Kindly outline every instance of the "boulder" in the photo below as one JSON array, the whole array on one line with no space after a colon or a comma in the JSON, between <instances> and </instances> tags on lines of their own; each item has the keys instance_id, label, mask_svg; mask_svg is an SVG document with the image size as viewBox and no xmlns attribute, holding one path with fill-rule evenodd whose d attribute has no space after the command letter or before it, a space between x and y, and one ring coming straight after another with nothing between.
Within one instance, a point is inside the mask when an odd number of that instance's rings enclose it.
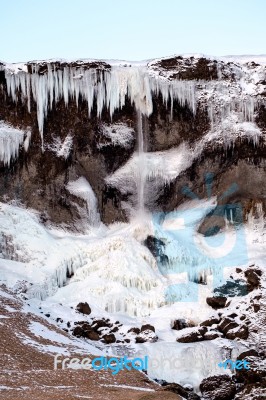
<instances>
[{"instance_id":1,"label":"boulder","mask_svg":"<svg viewBox=\"0 0 266 400\"><path fill-rule=\"evenodd\" d=\"M140 329L136 327L133 327L129 329L128 332L128 333L132 333L131 332L135 334L139 334L140 333Z\"/></svg>"},{"instance_id":2,"label":"boulder","mask_svg":"<svg viewBox=\"0 0 266 400\"><path fill-rule=\"evenodd\" d=\"M112 334L107 334L103 336L103 339L106 344L116 343L114 342L116 342L116 339L115 335L111 333Z\"/></svg>"},{"instance_id":3,"label":"boulder","mask_svg":"<svg viewBox=\"0 0 266 400\"><path fill-rule=\"evenodd\" d=\"M204 326L209 327L213 325L214 324L218 324L219 322L218 318L211 316L213 317L211 317L204 321L200 323L200 326Z\"/></svg>"},{"instance_id":4,"label":"boulder","mask_svg":"<svg viewBox=\"0 0 266 400\"><path fill-rule=\"evenodd\" d=\"M80 326L76 326L73 330L72 333L73 335L79 337L83 336L83 330Z\"/></svg>"},{"instance_id":5,"label":"boulder","mask_svg":"<svg viewBox=\"0 0 266 400\"><path fill-rule=\"evenodd\" d=\"M102 328L106 327L111 328L112 326L112 324L103 319L102 320L98 320L94 321L93 326L92 324L92 328L96 331L100 328Z\"/></svg>"},{"instance_id":6,"label":"boulder","mask_svg":"<svg viewBox=\"0 0 266 400\"><path fill-rule=\"evenodd\" d=\"M241 326L236 327L238 328L229 329L231 330L227 331L225 335L227 339L233 340L237 338L243 339L245 340L247 339L249 335L249 331L247 326L243 325Z\"/></svg>"},{"instance_id":7,"label":"boulder","mask_svg":"<svg viewBox=\"0 0 266 400\"><path fill-rule=\"evenodd\" d=\"M154 326L153 326L149 324L146 324L141 326L141 330L139 331L143 332L149 330L153 331L154 333L155 331L155 330Z\"/></svg>"},{"instance_id":8,"label":"boulder","mask_svg":"<svg viewBox=\"0 0 266 400\"><path fill-rule=\"evenodd\" d=\"M216 331L209 331L205 333L203 337L204 337L204 340L213 340L221 336L221 334Z\"/></svg>"},{"instance_id":9,"label":"boulder","mask_svg":"<svg viewBox=\"0 0 266 400\"><path fill-rule=\"evenodd\" d=\"M252 291L257 288L260 284L260 282L261 270L260 270L256 268L249 268L244 273L247 280L248 286L248 290L251 291Z\"/></svg>"},{"instance_id":10,"label":"boulder","mask_svg":"<svg viewBox=\"0 0 266 400\"><path fill-rule=\"evenodd\" d=\"M201 328L198 328L193 331L188 332L177 338L176 341L182 343L189 343L194 342L203 341L204 339L203 335L206 333L207 329L208 328L203 327L199 327ZM204 328L206 329L203 329Z\"/></svg>"},{"instance_id":11,"label":"boulder","mask_svg":"<svg viewBox=\"0 0 266 400\"><path fill-rule=\"evenodd\" d=\"M91 340L96 341L100 340L100 337L98 333L92 330L89 330L84 332L84 337L85 337Z\"/></svg>"},{"instance_id":12,"label":"boulder","mask_svg":"<svg viewBox=\"0 0 266 400\"><path fill-rule=\"evenodd\" d=\"M181 396L186 399L188 399L189 391L190 390L186 389L180 385L176 383L164 383L163 386L163 390L165 391L169 391L177 394Z\"/></svg>"},{"instance_id":13,"label":"boulder","mask_svg":"<svg viewBox=\"0 0 266 400\"><path fill-rule=\"evenodd\" d=\"M223 333L225 334L231 329L239 327L239 326L233 319L228 317L224 317L218 325L218 329Z\"/></svg>"},{"instance_id":14,"label":"boulder","mask_svg":"<svg viewBox=\"0 0 266 400\"><path fill-rule=\"evenodd\" d=\"M177 319L175 320L174 320L171 327L173 328L171 329L178 330L182 330L182 329L195 326L193 323L184 319Z\"/></svg>"},{"instance_id":15,"label":"boulder","mask_svg":"<svg viewBox=\"0 0 266 400\"><path fill-rule=\"evenodd\" d=\"M225 375L217 375L206 378L201 382L200 386L200 390L202 394L204 399L209 400L231 400L234 398L236 391L236 387L233 381L228 375L224 374Z\"/></svg>"},{"instance_id":16,"label":"boulder","mask_svg":"<svg viewBox=\"0 0 266 400\"><path fill-rule=\"evenodd\" d=\"M83 303L81 302L76 306L76 310L81 313L88 315L91 314L91 309L87 302Z\"/></svg>"},{"instance_id":17,"label":"boulder","mask_svg":"<svg viewBox=\"0 0 266 400\"><path fill-rule=\"evenodd\" d=\"M214 296L212 297L207 297L206 300L207 304L212 307L212 308L217 309L225 307L227 299L226 297L218 296Z\"/></svg>"}]
</instances>

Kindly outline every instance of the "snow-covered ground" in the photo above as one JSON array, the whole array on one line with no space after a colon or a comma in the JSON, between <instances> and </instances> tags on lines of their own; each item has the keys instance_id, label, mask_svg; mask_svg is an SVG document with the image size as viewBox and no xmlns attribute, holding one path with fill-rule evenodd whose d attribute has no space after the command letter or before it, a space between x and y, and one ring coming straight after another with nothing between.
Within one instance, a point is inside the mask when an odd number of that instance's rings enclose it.
<instances>
[{"instance_id":1,"label":"snow-covered ground","mask_svg":"<svg viewBox=\"0 0 266 400\"><path fill-rule=\"evenodd\" d=\"M1 236L0 281L27 298L28 309L38 314L40 305L43 313L50 313L50 319L55 322L59 315L64 321L74 322L81 319L74 309L80 301L89 303L92 310L91 317L109 318L112 322L119 320L123 325L116 338L120 338L132 327L147 323L152 324L160 341L156 343L137 344L131 343L123 351L140 356L148 355L151 361L148 372L151 377L191 385L197 388L203 377L224 372L216 366L218 361L224 358L224 348L231 347L236 355L244 349L243 345L219 338L211 342L197 343L177 343L178 332L170 328L173 319L184 318L196 324L217 313L206 304L206 297L210 296L213 288L212 277L209 273L208 286L191 283L197 292L197 299L169 303L164 292L170 284L188 283L188 273L191 268L191 246L187 252L176 253L187 263L187 270L178 271L162 274L154 257L142 243L143 238L150 234L156 233L156 225L147 215L145 220L134 219L128 224L116 224L108 227L101 225L95 228L90 228L85 235L74 234L53 228L48 229L41 225L36 214L32 211L14 205L1 203L0 212ZM248 258L245 266L255 263L265 269L265 248L264 221L261 215L260 220L250 217L249 223L245 227L245 234ZM195 207L195 202L189 202L181 210L201 210L201 214L195 213L194 218L199 219L214 203L212 198L209 202L199 201L199 208ZM105 346L99 342L94 348L93 353L117 354L117 345ZM46 338L50 335L46 328L34 324L31 331ZM173 368L163 368L169 354L176 363ZM224 268L224 278L229 278L234 268ZM227 235L233 240L233 233L228 229ZM58 335L53 341L62 341ZM80 346L86 351L86 344ZM166 231L166 238L170 231Z\"/></svg>"}]
</instances>

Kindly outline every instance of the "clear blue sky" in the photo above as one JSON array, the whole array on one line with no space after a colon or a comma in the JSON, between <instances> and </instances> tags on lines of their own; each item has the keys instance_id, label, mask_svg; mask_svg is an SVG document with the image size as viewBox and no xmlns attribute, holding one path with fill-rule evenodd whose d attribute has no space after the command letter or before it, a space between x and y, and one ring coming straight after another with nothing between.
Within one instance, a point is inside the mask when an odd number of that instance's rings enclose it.
<instances>
[{"instance_id":1,"label":"clear blue sky","mask_svg":"<svg viewBox=\"0 0 266 400\"><path fill-rule=\"evenodd\" d=\"M180 53L203 53L211 55L246 54L266 54L266 0L0 0L0 35L1 39L0 52L0 60L11 62L51 58L94 58L140 60Z\"/></svg>"}]
</instances>

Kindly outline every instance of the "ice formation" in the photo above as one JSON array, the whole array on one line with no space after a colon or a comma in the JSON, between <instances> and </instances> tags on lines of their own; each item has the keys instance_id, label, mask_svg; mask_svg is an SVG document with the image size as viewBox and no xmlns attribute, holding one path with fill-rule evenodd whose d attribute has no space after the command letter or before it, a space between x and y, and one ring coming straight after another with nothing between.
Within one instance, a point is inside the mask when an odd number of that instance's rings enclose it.
<instances>
[{"instance_id":1,"label":"ice formation","mask_svg":"<svg viewBox=\"0 0 266 400\"><path fill-rule=\"evenodd\" d=\"M149 74L147 68L139 66L137 67L132 66L128 67L112 66L111 70L97 70L94 68L89 69L66 66L61 70L51 63L47 63L47 73L39 73L40 68L39 64L32 64L32 73L28 73L24 71L20 71L16 73L6 67L5 72L8 94L12 97L13 101L17 101L18 92L21 92L22 97L27 104L29 113L31 109L31 92L37 105L37 116L40 133L43 139L43 133L44 121L49 109L51 109L62 98L67 106L70 99L75 99L77 106L80 98L84 99L88 105L88 113L90 116L95 100L97 107L97 114L100 117L104 107L108 109L111 116L116 109L121 109L125 104L127 95L132 104L145 115L151 115L153 108L152 96L161 93L163 100L166 104L171 101L171 109L176 98L182 105L187 104L195 113L196 109L195 86L195 81L168 81L164 79L159 79Z\"/></svg>"},{"instance_id":2,"label":"ice formation","mask_svg":"<svg viewBox=\"0 0 266 400\"><path fill-rule=\"evenodd\" d=\"M12 159L14 160L18 157L19 151L20 146L24 143L24 148L27 152L28 148L30 139L30 131L26 132L15 128L7 124L0 120L0 161L9 166Z\"/></svg>"},{"instance_id":3,"label":"ice formation","mask_svg":"<svg viewBox=\"0 0 266 400\"><path fill-rule=\"evenodd\" d=\"M97 199L95 194L88 181L84 177L80 177L75 181L69 181L66 187L69 192L74 195L81 198L86 201L87 204L88 218L91 225L99 225L100 221L100 217L98 212Z\"/></svg>"}]
</instances>

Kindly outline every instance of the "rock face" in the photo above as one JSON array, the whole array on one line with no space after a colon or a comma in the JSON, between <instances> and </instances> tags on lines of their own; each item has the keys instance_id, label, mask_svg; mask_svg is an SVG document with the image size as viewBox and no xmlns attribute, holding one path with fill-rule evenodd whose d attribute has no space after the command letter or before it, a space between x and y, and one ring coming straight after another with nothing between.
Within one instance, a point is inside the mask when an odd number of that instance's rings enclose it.
<instances>
[{"instance_id":1,"label":"rock face","mask_svg":"<svg viewBox=\"0 0 266 400\"><path fill-rule=\"evenodd\" d=\"M69 63L60 61L27 63L22 66L0 64L0 120L22 130L16 137L9 131L8 142L12 149L6 149L0 160L0 200L14 199L40 212L40 219L45 223L52 222L80 230L88 223L88 212L93 204L75 192L73 183L85 178L95 196L93 201L101 220L106 223L128 220L126 203L134 206L136 198L136 182L125 174L120 187L121 168L129 165L131 158L140 149L139 113L142 114L143 145L146 152L165 152L166 158L172 155L171 151L180 148L186 155L182 170L167 178L167 170L162 178L160 170L152 171L149 184L153 186L156 177L156 190L146 190L153 195L144 197L146 209L167 212L176 208L184 199L181 189L186 184L201 197L204 193L204 172L211 170L214 174L213 195L219 195L235 182L241 189L217 204L223 207L229 202L235 204L241 202L243 213L239 218L246 218L249 213L256 213L258 203L265 209L266 200L265 177L265 143L266 119L264 66L252 63L243 66L228 60L218 60L195 56L187 57L178 56L149 62L141 67L112 65L106 62L90 62L80 61ZM213 213L201 224L200 231L209 236L214 219L218 230L222 228L222 221ZM148 239L147 246L157 253L161 245ZM239 75L242 81L252 82L252 93L247 92L240 82ZM126 85L118 85L114 91L114 82L122 81ZM208 134L215 132L211 140ZM89 223L97 224L96 218Z\"/></svg>"}]
</instances>

